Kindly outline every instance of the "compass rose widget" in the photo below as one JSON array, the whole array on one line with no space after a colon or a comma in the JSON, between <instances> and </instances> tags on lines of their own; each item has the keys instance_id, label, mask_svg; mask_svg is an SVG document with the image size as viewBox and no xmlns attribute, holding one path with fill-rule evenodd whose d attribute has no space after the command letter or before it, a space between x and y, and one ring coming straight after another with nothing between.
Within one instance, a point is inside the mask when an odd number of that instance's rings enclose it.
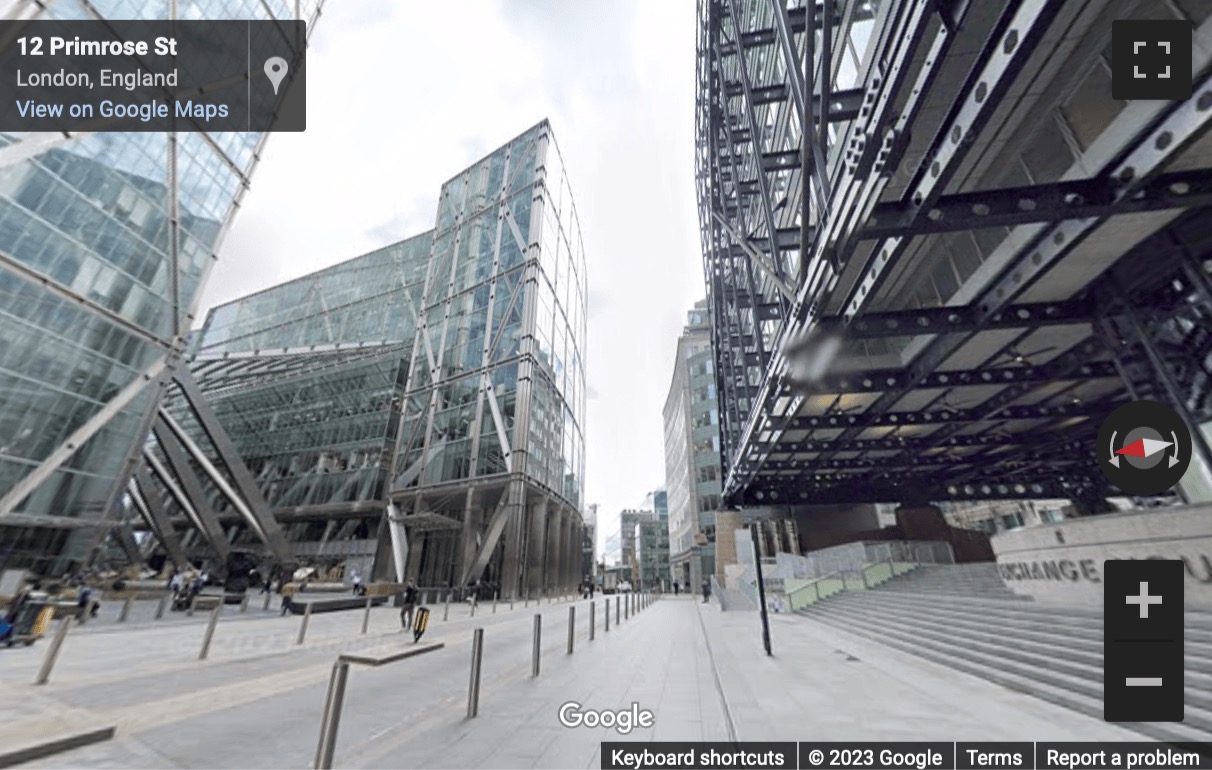
<instances>
[{"instance_id":1,"label":"compass rose widget","mask_svg":"<svg viewBox=\"0 0 1212 770\"><path fill-rule=\"evenodd\" d=\"M1159 402L1143 400L1122 405L1106 418L1099 431L1097 452L1101 469L1108 480L1125 493L1135 496L1150 496L1164 493L1180 481L1190 464L1192 443L1189 431L1178 415L1169 407Z\"/></svg>"}]
</instances>

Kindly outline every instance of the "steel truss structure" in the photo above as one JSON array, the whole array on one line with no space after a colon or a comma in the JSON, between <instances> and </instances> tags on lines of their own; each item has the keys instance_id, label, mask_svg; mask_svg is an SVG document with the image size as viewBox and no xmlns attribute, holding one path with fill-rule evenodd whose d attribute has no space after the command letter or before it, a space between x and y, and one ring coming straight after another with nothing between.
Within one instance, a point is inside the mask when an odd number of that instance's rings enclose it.
<instances>
[{"instance_id":1,"label":"steel truss structure","mask_svg":"<svg viewBox=\"0 0 1212 770\"><path fill-rule=\"evenodd\" d=\"M111 529L127 557L138 551L134 530L145 528L142 518L123 520L146 437L154 424L163 394L180 372L188 335L209 272L263 150L268 133L210 134L200 126L191 133L30 134L0 137L0 323L0 484L0 565L29 567L58 574L93 560ZM323 0L278 4L212 3L207 11L226 18L302 19L311 34ZM81 0L15 1L4 8L8 20L104 19L94 4ZM148 3L147 18L176 18L177 3ZM301 55L299 41L283 36L283 55Z\"/></svg>"},{"instance_id":2,"label":"steel truss structure","mask_svg":"<svg viewBox=\"0 0 1212 770\"><path fill-rule=\"evenodd\" d=\"M1103 416L1129 398L1152 397L1175 406L1193 428L1208 419L1210 271L1207 207L1212 200L1212 155L1205 140L1212 115L1211 61L1195 61L1194 94L1186 102L1114 102L1106 50L1113 18L1189 18L1199 45L1212 38L1205 11L1181 2L1139 6L1127 0L862 1L699 0L697 165L704 260L717 360L726 501L747 506L1062 497L1099 511L1113 492L1095 466L1094 435ZM1212 468L1212 454L1195 429L1197 457Z\"/></svg>"}]
</instances>

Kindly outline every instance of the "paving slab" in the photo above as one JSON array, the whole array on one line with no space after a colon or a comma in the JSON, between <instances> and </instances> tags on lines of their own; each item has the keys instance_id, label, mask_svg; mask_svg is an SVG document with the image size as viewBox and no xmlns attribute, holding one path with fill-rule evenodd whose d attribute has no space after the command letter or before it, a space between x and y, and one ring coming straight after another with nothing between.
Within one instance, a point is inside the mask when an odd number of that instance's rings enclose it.
<instances>
[{"instance_id":1,"label":"paving slab","mask_svg":"<svg viewBox=\"0 0 1212 770\"><path fill-rule=\"evenodd\" d=\"M606 631L600 610L594 641L588 639L586 602L578 602L575 653L567 655L567 603L533 603L471 616L467 605L451 605L451 620L442 622L440 606L422 643L443 643L436 651L380 667L352 666L335 753L335 767L373 768L587 768L599 766L602 741L923 740L1138 740L1128 731L794 616L771 615L774 656L764 655L756 613L725 613L692 597L666 598ZM121 632L70 637L50 686L16 685L22 697L29 692L49 714L57 708L77 719L107 719L119 726L113 741L35 760L28 767L292 768L312 766L330 672L338 654L388 657L412 645L393 608L376 608L367 635L360 634L361 611L313 616L305 644L294 644L299 620L266 614L256 620L221 622L209 661L195 660L203 625L131 626ZM654 724L621 734L616 728L561 725L559 711L568 702L582 711L623 711L636 707L654 713ZM472 631L485 628L479 716L466 716ZM0 679L31 682L39 657L0 657ZM531 677L532 629L536 611L543 617L541 674Z\"/></svg>"},{"instance_id":2,"label":"paving slab","mask_svg":"<svg viewBox=\"0 0 1212 770\"><path fill-rule=\"evenodd\" d=\"M798 615L769 614L773 656L766 656L762 643L760 617L756 612L721 612L715 603L698 606L700 618L709 637L722 688L741 741L781 740L982 741L1139 741L1139 734L954 670L839 632Z\"/></svg>"}]
</instances>

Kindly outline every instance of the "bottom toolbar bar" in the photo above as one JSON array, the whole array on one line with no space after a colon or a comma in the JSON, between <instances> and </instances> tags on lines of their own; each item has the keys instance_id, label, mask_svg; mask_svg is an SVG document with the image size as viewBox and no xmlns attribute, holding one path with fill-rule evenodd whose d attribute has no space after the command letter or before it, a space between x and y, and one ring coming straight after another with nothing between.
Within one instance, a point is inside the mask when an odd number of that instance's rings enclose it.
<instances>
[{"instance_id":1,"label":"bottom toolbar bar","mask_svg":"<svg viewBox=\"0 0 1212 770\"><path fill-rule=\"evenodd\" d=\"M664 770L716 768L758 770L1011 770L1122 770L1188 768L1212 770L1212 743L1167 744L1156 742L1109 743L1045 742L919 742L883 743L868 742L668 743L603 742L601 752L602 770L660 768Z\"/></svg>"}]
</instances>

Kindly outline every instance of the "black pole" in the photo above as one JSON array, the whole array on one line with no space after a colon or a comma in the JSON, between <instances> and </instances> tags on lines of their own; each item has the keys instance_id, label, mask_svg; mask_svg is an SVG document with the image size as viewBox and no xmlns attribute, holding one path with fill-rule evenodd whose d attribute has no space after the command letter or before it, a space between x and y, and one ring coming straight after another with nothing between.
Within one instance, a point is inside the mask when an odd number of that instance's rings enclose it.
<instances>
[{"instance_id":1,"label":"black pole","mask_svg":"<svg viewBox=\"0 0 1212 770\"><path fill-rule=\"evenodd\" d=\"M764 582L760 552L758 544L759 530L759 522L752 522L750 528L759 598L763 645L768 656L772 656L771 643L768 620Z\"/></svg>"}]
</instances>

